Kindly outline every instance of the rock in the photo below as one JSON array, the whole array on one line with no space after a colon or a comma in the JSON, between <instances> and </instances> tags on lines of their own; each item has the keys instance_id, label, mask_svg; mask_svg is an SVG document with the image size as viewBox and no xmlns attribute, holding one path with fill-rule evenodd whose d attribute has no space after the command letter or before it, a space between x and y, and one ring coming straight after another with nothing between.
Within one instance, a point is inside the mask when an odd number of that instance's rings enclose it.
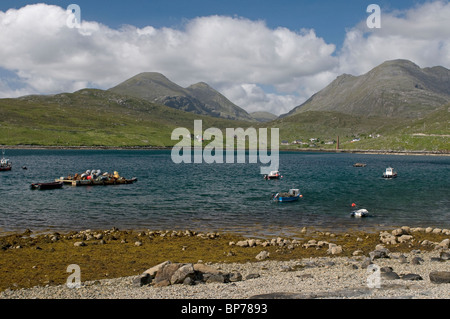
<instances>
[{"instance_id":1,"label":"rock","mask_svg":"<svg viewBox=\"0 0 450 319\"><path fill-rule=\"evenodd\" d=\"M420 275L411 273L410 274L406 274L401 276L401 279L404 280L408 280L412 281L423 280L423 279Z\"/></svg>"},{"instance_id":2,"label":"rock","mask_svg":"<svg viewBox=\"0 0 450 319\"><path fill-rule=\"evenodd\" d=\"M391 232L392 234L392 235L396 236L400 236L404 234L403 229L399 228L400 229L396 229Z\"/></svg>"},{"instance_id":3,"label":"rock","mask_svg":"<svg viewBox=\"0 0 450 319\"><path fill-rule=\"evenodd\" d=\"M353 256L359 256L363 254L363 251L361 250L357 250L353 252L352 255Z\"/></svg>"},{"instance_id":4,"label":"rock","mask_svg":"<svg viewBox=\"0 0 450 319\"><path fill-rule=\"evenodd\" d=\"M248 240L248 245L249 247L253 247L256 246L256 240L252 239Z\"/></svg>"},{"instance_id":5,"label":"rock","mask_svg":"<svg viewBox=\"0 0 450 319\"><path fill-rule=\"evenodd\" d=\"M82 242L76 242L75 241L74 246L77 247L87 246L86 243Z\"/></svg>"},{"instance_id":6,"label":"rock","mask_svg":"<svg viewBox=\"0 0 450 319\"><path fill-rule=\"evenodd\" d=\"M148 274L153 278L155 277L157 272L161 271L162 268L168 264L171 264L171 261L166 261L150 268L143 272L143 274Z\"/></svg>"},{"instance_id":7,"label":"rock","mask_svg":"<svg viewBox=\"0 0 450 319\"><path fill-rule=\"evenodd\" d=\"M450 241L450 239L445 239L437 245L439 246L437 247L445 249L449 249Z\"/></svg>"},{"instance_id":8,"label":"rock","mask_svg":"<svg viewBox=\"0 0 450 319\"><path fill-rule=\"evenodd\" d=\"M448 252L443 252L443 250L440 254L440 259L445 260L450 260L450 253Z\"/></svg>"},{"instance_id":9,"label":"rock","mask_svg":"<svg viewBox=\"0 0 450 319\"><path fill-rule=\"evenodd\" d=\"M170 279L170 283L172 284L176 284L183 283L187 277L192 279L195 275L193 264L185 264L176 270L173 274Z\"/></svg>"},{"instance_id":10,"label":"rock","mask_svg":"<svg viewBox=\"0 0 450 319\"><path fill-rule=\"evenodd\" d=\"M413 236L411 235L401 235L401 236L397 238L397 239L399 243L403 243L409 241L413 239Z\"/></svg>"},{"instance_id":11,"label":"rock","mask_svg":"<svg viewBox=\"0 0 450 319\"><path fill-rule=\"evenodd\" d=\"M162 284L163 286L170 285L171 283L171 279L172 277L178 269L182 267L185 264L173 263L175 264L169 263L162 267L156 274L154 280L154 284L159 284L157 283L163 282ZM166 281L168 281L168 284L166 284Z\"/></svg>"},{"instance_id":12,"label":"rock","mask_svg":"<svg viewBox=\"0 0 450 319\"><path fill-rule=\"evenodd\" d=\"M221 274L221 272L215 268L211 267L201 263L197 263L193 265L194 271L205 274L207 273L212 274Z\"/></svg>"},{"instance_id":13,"label":"rock","mask_svg":"<svg viewBox=\"0 0 450 319\"><path fill-rule=\"evenodd\" d=\"M229 280L230 282L234 282L241 281L242 280L242 276L241 273L237 272L233 272L229 274Z\"/></svg>"},{"instance_id":14,"label":"rock","mask_svg":"<svg viewBox=\"0 0 450 319\"><path fill-rule=\"evenodd\" d=\"M263 260L268 258L270 254L269 252L265 251L261 251L255 258L258 260Z\"/></svg>"},{"instance_id":15,"label":"rock","mask_svg":"<svg viewBox=\"0 0 450 319\"><path fill-rule=\"evenodd\" d=\"M433 228L431 227L427 227L425 230L426 233L431 233L433 230Z\"/></svg>"},{"instance_id":16,"label":"rock","mask_svg":"<svg viewBox=\"0 0 450 319\"><path fill-rule=\"evenodd\" d=\"M244 241L238 241L236 244L236 246L243 247L248 247L249 245L248 241L246 240L242 240Z\"/></svg>"},{"instance_id":17,"label":"rock","mask_svg":"<svg viewBox=\"0 0 450 319\"><path fill-rule=\"evenodd\" d=\"M140 241L136 241L135 244L135 246L140 247L138 246L142 246L142 242Z\"/></svg>"},{"instance_id":18,"label":"rock","mask_svg":"<svg viewBox=\"0 0 450 319\"><path fill-rule=\"evenodd\" d=\"M363 268L364 269L369 267L372 263L372 262L371 258L368 257L364 259L361 264L361 268Z\"/></svg>"},{"instance_id":19,"label":"rock","mask_svg":"<svg viewBox=\"0 0 450 319\"><path fill-rule=\"evenodd\" d=\"M371 260L372 261L379 258L390 258L389 255L389 250L386 249L386 248L382 248L384 249L375 250L369 253L369 256Z\"/></svg>"},{"instance_id":20,"label":"rock","mask_svg":"<svg viewBox=\"0 0 450 319\"><path fill-rule=\"evenodd\" d=\"M222 283L226 282L226 277L222 274L203 274L203 281L207 283Z\"/></svg>"},{"instance_id":21,"label":"rock","mask_svg":"<svg viewBox=\"0 0 450 319\"><path fill-rule=\"evenodd\" d=\"M330 254L334 255L342 253L343 249L341 248L343 247L332 243L330 243L328 248L327 253Z\"/></svg>"},{"instance_id":22,"label":"rock","mask_svg":"<svg viewBox=\"0 0 450 319\"><path fill-rule=\"evenodd\" d=\"M419 265L425 261L422 258L418 257L414 257L413 259L412 257L411 264L415 265Z\"/></svg>"},{"instance_id":23,"label":"rock","mask_svg":"<svg viewBox=\"0 0 450 319\"><path fill-rule=\"evenodd\" d=\"M133 283L135 286L142 287L142 286L150 284L153 278L148 273L144 273L146 274L143 274L133 281Z\"/></svg>"},{"instance_id":24,"label":"rock","mask_svg":"<svg viewBox=\"0 0 450 319\"><path fill-rule=\"evenodd\" d=\"M435 234L441 234L442 233L442 229L438 228L436 228L432 230L432 233Z\"/></svg>"},{"instance_id":25,"label":"rock","mask_svg":"<svg viewBox=\"0 0 450 319\"><path fill-rule=\"evenodd\" d=\"M381 272L381 276L383 279L390 280L395 280L400 279L400 277L396 272L390 271L388 272Z\"/></svg>"},{"instance_id":26,"label":"rock","mask_svg":"<svg viewBox=\"0 0 450 319\"><path fill-rule=\"evenodd\" d=\"M450 272L448 271L440 271L438 272L431 272L429 275L430 281L437 284L448 283L450 283Z\"/></svg>"},{"instance_id":27,"label":"rock","mask_svg":"<svg viewBox=\"0 0 450 319\"><path fill-rule=\"evenodd\" d=\"M260 275L256 273L251 273L253 274L248 274L245 278L245 280L253 279L261 277L260 276Z\"/></svg>"}]
</instances>

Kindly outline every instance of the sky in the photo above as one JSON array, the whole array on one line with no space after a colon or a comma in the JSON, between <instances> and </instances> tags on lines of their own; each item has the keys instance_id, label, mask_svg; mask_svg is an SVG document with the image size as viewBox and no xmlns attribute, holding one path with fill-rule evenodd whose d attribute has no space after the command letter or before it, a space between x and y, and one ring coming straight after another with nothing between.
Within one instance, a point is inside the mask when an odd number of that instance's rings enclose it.
<instances>
[{"instance_id":1,"label":"sky","mask_svg":"<svg viewBox=\"0 0 450 319\"><path fill-rule=\"evenodd\" d=\"M0 98L15 97L31 94L51 94L76 91L85 87L108 89L141 72L160 72L172 81L184 87L202 81L207 83L248 112L267 111L279 115L288 112L325 87L341 74L361 75L387 60L408 59L423 68L439 65L450 68L450 1L360 0L335 1L273 0L182 0L116 1L74 0L44 1L0 0ZM367 10L370 4L378 5L380 12ZM69 5L76 5L75 11L68 11Z\"/></svg>"}]
</instances>

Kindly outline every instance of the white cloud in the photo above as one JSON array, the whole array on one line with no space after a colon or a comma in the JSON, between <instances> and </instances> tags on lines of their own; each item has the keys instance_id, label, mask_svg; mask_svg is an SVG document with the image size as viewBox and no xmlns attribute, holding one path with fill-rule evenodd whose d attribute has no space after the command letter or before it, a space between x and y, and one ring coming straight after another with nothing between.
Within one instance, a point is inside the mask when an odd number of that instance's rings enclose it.
<instances>
[{"instance_id":1,"label":"white cloud","mask_svg":"<svg viewBox=\"0 0 450 319\"><path fill-rule=\"evenodd\" d=\"M0 97L15 96L31 93L47 93L70 92L86 87L109 88L140 72L150 71L161 72L171 80L185 87L200 81L207 82L235 103L250 112L260 110L281 114L300 104L332 81L341 73L362 74L384 61L398 58L409 59L423 67L437 65L450 66L450 4L446 2L431 2L404 12L382 12L382 29L369 30L364 21L348 31L342 50L336 54L334 44L328 44L312 30L303 30L297 32L284 28L271 29L262 21L254 21L243 18L222 16L206 16L187 21L182 29L126 26L116 30L94 21L82 21L81 28L69 28L67 24L68 13L61 7L43 4L30 5L17 10L13 9L0 13L0 67L16 74L22 84L17 87L11 86L8 81L0 81Z\"/></svg>"},{"instance_id":2,"label":"white cloud","mask_svg":"<svg viewBox=\"0 0 450 319\"><path fill-rule=\"evenodd\" d=\"M339 71L358 75L366 72L387 60L400 59L408 59L422 67L429 67L439 65L450 68L450 2L435 1L437 2L427 3L419 7L415 7L404 12L386 13L381 12L381 29L368 29L365 21L348 31L342 50L339 55L340 59L340 66Z\"/></svg>"}]
</instances>

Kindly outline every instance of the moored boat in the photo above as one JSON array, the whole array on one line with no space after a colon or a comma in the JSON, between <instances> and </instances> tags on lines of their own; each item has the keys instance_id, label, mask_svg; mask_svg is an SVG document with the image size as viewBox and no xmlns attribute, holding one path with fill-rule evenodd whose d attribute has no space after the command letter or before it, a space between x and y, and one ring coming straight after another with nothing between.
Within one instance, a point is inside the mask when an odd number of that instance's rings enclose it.
<instances>
[{"instance_id":1,"label":"moored boat","mask_svg":"<svg viewBox=\"0 0 450 319\"><path fill-rule=\"evenodd\" d=\"M287 192L278 193L274 195L272 197L274 201L285 202L289 202L296 201L303 197L304 196L300 194L300 190L298 189L290 189L289 192L285 193Z\"/></svg>"},{"instance_id":2,"label":"moored boat","mask_svg":"<svg viewBox=\"0 0 450 319\"><path fill-rule=\"evenodd\" d=\"M12 164L9 159L8 159L4 157L5 152L3 149L2 153L2 157L0 161L0 171L10 171L12 168Z\"/></svg>"},{"instance_id":3,"label":"moored boat","mask_svg":"<svg viewBox=\"0 0 450 319\"><path fill-rule=\"evenodd\" d=\"M271 171L269 174L265 175L264 174L264 179L268 180L275 179L279 179L281 176L279 172L280 171Z\"/></svg>"},{"instance_id":4,"label":"moored boat","mask_svg":"<svg viewBox=\"0 0 450 319\"><path fill-rule=\"evenodd\" d=\"M58 189L62 188L63 184L62 182L51 182L47 183L35 183L31 184L31 189L46 190L54 189Z\"/></svg>"},{"instance_id":5,"label":"moored boat","mask_svg":"<svg viewBox=\"0 0 450 319\"><path fill-rule=\"evenodd\" d=\"M361 209L353 211L351 213L352 218L353 217L365 217L369 216L369 213L367 209Z\"/></svg>"},{"instance_id":6,"label":"moored boat","mask_svg":"<svg viewBox=\"0 0 450 319\"><path fill-rule=\"evenodd\" d=\"M392 178L396 178L397 176L397 172L391 167L387 167L389 168L386 168L385 172L384 172L382 177L385 178L389 179Z\"/></svg>"},{"instance_id":7,"label":"moored boat","mask_svg":"<svg viewBox=\"0 0 450 319\"><path fill-rule=\"evenodd\" d=\"M353 164L353 167L364 167L368 164L362 163L357 163Z\"/></svg>"}]
</instances>

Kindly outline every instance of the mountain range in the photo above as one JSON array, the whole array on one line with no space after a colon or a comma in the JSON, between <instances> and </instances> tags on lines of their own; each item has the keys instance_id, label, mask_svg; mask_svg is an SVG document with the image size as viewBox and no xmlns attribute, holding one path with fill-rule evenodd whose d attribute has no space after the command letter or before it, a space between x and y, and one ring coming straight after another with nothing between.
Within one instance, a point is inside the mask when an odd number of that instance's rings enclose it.
<instances>
[{"instance_id":1,"label":"mountain range","mask_svg":"<svg viewBox=\"0 0 450 319\"><path fill-rule=\"evenodd\" d=\"M411 61L405 60L387 61L361 76L355 76L344 74L340 76L321 91L315 94L303 104L298 106L282 117L289 116L309 111L330 111L353 115L378 116L389 118L420 118L427 115L450 101L450 70L440 66L422 69Z\"/></svg>"},{"instance_id":2,"label":"mountain range","mask_svg":"<svg viewBox=\"0 0 450 319\"><path fill-rule=\"evenodd\" d=\"M150 102L162 104L176 109L192 113L235 120L254 121L254 118L248 114L245 110L239 107L227 99L227 98L204 82L200 82L184 88L171 81L162 74L154 72L146 72L137 75L108 90L118 94L126 95L146 100Z\"/></svg>"},{"instance_id":3,"label":"mountain range","mask_svg":"<svg viewBox=\"0 0 450 319\"><path fill-rule=\"evenodd\" d=\"M343 74L304 103L294 108L288 113L278 117L266 112L248 113L203 81L184 88L171 81L162 74L154 72L141 73L107 90L85 89L76 92L51 95L34 95L8 99L0 99L0 144L9 145L107 146L173 146L176 142L171 139L171 133L175 127L192 128L195 119L202 119L205 127L217 127L221 129L229 127L272 127L280 129L280 139L291 141L302 139L317 138L323 142L335 139L339 135L344 148L429 150L449 150L450 70L443 67L421 68L408 60L394 60L385 62L365 74L358 76ZM377 135L380 139L364 138L356 144L345 143L355 137L369 137Z\"/></svg>"}]
</instances>

